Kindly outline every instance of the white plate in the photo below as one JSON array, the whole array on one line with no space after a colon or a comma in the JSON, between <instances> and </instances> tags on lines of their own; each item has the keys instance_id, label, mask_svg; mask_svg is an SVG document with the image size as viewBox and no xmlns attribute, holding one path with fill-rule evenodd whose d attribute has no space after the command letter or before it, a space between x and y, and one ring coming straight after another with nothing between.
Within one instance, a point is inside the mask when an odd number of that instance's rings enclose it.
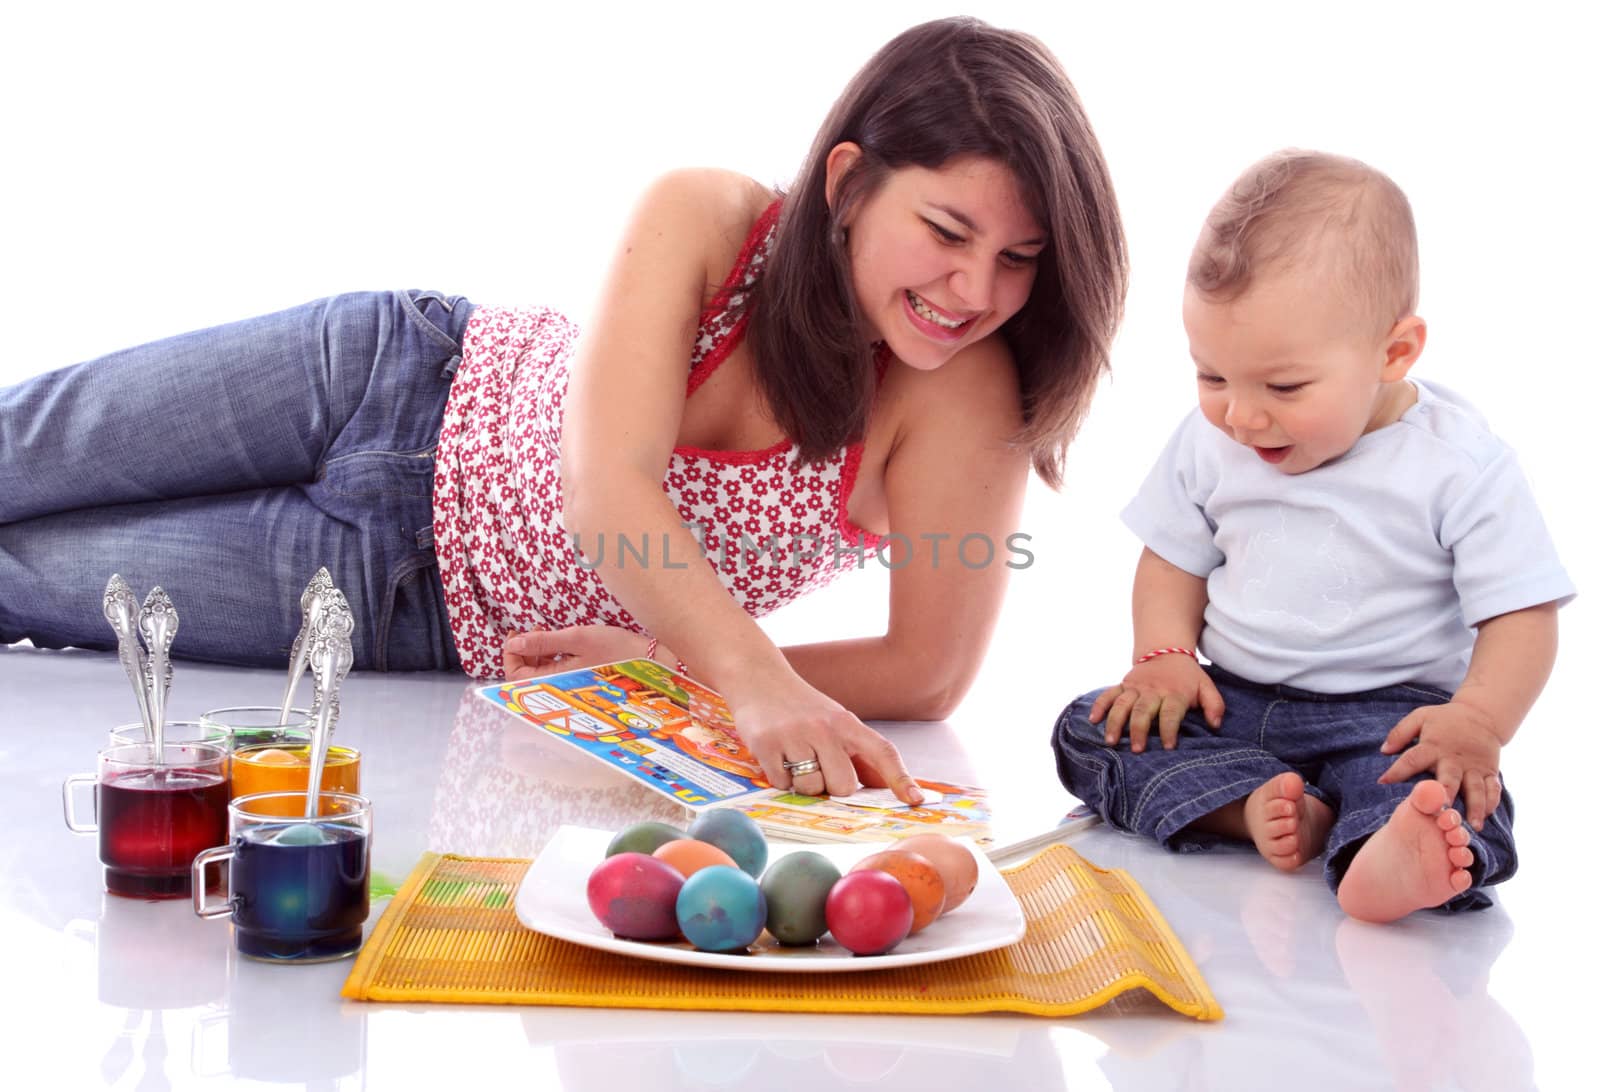
<instances>
[{"instance_id":1,"label":"white plate","mask_svg":"<svg viewBox=\"0 0 1600 1092\"><path fill-rule=\"evenodd\" d=\"M737 970L769 972L822 972L878 970L939 961L995 949L1018 941L1026 931L1023 913L1012 891L984 853L974 851L979 871L978 883L968 901L881 956L856 957L826 934L816 946L785 949L764 932L747 954L701 952L682 941L657 943L620 939L611 933L591 914L586 895L588 876L603 859L613 832L564 825L538 854L518 890L515 907L520 922L534 930L587 947L653 960ZM845 872L856 860L888 847L885 843L840 845L802 845L773 842L768 844L772 862L789 853L808 850L827 856Z\"/></svg>"}]
</instances>

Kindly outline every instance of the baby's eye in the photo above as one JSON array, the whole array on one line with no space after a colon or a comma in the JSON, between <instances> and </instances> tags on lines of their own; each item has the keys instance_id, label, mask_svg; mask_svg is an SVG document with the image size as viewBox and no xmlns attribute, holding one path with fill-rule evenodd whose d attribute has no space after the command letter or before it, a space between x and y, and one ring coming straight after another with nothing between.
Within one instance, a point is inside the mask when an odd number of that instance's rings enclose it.
<instances>
[{"instance_id":1,"label":"baby's eye","mask_svg":"<svg viewBox=\"0 0 1600 1092\"><path fill-rule=\"evenodd\" d=\"M1203 385L1217 387L1224 385L1224 380L1221 376L1205 373L1198 373L1197 378L1199 383Z\"/></svg>"},{"instance_id":2,"label":"baby's eye","mask_svg":"<svg viewBox=\"0 0 1600 1092\"><path fill-rule=\"evenodd\" d=\"M1293 394L1298 392L1305 388L1307 384L1303 383L1297 383L1293 384L1269 384L1269 389L1275 393L1280 394Z\"/></svg>"}]
</instances>

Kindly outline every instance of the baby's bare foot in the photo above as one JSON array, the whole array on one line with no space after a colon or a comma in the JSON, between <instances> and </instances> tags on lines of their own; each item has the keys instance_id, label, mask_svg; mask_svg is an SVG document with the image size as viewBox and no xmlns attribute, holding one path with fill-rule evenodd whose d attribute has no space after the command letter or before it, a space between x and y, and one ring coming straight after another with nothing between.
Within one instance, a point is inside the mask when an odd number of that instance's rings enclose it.
<instances>
[{"instance_id":1,"label":"baby's bare foot","mask_svg":"<svg viewBox=\"0 0 1600 1092\"><path fill-rule=\"evenodd\" d=\"M1303 780L1299 774L1289 771L1277 775L1254 790L1244 801L1244 819L1246 828L1261 855L1280 870L1291 871L1323 852L1334 815L1330 807L1319 799L1306 794Z\"/></svg>"},{"instance_id":2,"label":"baby's bare foot","mask_svg":"<svg viewBox=\"0 0 1600 1092\"><path fill-rule=\"evenodd\" d=\"M1337 892L1340 905L1351 917L1370 922L1394 921L1416 910L1440 905L1470 887L1471 877L1467 869L1473 860L1468 834L1457 811L1446 806L1445 790L1437 781L1425 780L1416 784L1385 825L1373 834L1355 855Z\"/></svg>"}]
</instances>

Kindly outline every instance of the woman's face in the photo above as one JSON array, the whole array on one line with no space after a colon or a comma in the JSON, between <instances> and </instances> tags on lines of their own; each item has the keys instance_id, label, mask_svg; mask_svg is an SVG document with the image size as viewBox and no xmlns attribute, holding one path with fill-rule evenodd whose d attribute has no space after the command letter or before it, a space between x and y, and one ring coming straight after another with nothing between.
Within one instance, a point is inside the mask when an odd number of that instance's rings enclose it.
<instances>
[{"instance_id":1,"label":"woman's face","mask_svg":"<svg viewBox=\"0 0 1600 1092\"><path fill-rule=\"evenodd\" d=\"M877 190L857 205L846 224L854 288L872 340L884 340L899 359L920 370L937 369L963 348L987 337L1022 308L1031 293L1039 255L1049 240L1024 201L1015 177L1007 167L990 159L964 156L935 169L908 167L892 171ZM853 144L836 147L828 162L831 195L835 178L861 151Z\"/></svg>"}]
</instances>

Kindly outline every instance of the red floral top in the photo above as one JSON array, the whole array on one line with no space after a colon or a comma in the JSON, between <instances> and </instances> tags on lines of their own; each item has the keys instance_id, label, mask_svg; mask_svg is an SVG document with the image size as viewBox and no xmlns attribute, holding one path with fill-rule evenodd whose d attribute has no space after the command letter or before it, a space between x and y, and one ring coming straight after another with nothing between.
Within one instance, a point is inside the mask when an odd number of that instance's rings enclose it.
<instances>
[{"instance_id":1,"label":"red floral top","mask_svg":"<svg viewBox=\"0 0 1600 1092\"><path fill-rule=\"evenodd\" d=\"M581 556L561 520L560 448L570 360L579 330L562 314L543 307L479 307L464 333L463 358L449 395L436 457L434 532L453 635L465 672L482 679L500 675L505 637L529 629L604 624L644 631L606 589L595 567L616 563L678 567L694 559L662 556L662 541L584 542ZM716 451L678 446L670 458L663 486L728 592L756 618L831 582L844 568L859 567L879 538L855 526L845 513L862 452L858 442L817 463L795 466L788 440L761 451ZM745 335L749 290L758 282L777 222L777 201L755 223L727 280L701 315L685 384L690 397Z\"/></svg>"}]
</instances>

